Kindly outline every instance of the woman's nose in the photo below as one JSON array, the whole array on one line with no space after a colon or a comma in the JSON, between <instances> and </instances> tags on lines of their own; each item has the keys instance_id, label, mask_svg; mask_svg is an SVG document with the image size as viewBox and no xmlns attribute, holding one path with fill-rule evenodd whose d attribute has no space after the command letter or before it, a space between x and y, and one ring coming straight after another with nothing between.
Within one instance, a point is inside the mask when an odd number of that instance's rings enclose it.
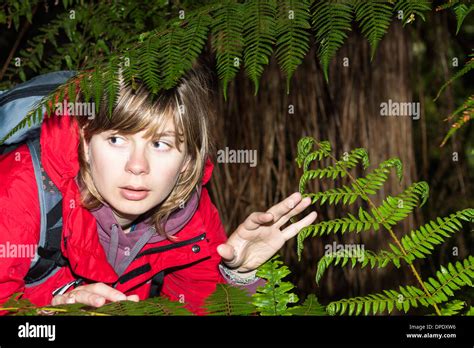
<instances>
[{"instance_id":1,"label":"woman's nose","mask_svg":"<svg viewBox=\"0 0 474 348\"><path fill-rule=\"evenodd\" d=\"M144 150L143 149L135 148L131 153L126 165L126 171L136 175L146 174L149 173L149 164Z\"/></svg>"}]
</instances>

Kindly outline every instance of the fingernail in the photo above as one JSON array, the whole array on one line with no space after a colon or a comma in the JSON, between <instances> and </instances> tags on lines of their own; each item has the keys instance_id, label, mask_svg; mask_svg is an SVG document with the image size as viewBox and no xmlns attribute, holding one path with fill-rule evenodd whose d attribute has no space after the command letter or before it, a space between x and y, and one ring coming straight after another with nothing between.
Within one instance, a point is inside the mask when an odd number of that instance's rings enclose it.
<instances>
[{"instance_id":1,"label":"fingernail","mask_svg":"<svg viewBox=\"0 0 474 348\"><path fill-rule=\"evenodd\" d=\"M289 208L294 208L295 205L293 200L290 200L288 203Z\"/></svg>"}]
</instances>

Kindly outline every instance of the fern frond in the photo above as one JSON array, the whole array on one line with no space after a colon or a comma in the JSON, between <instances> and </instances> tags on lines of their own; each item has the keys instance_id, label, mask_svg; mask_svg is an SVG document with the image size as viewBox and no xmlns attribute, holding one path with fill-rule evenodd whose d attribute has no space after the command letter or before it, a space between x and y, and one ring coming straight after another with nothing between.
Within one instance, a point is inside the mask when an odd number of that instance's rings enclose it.
<instances>
[{"instance_id":1,"label":"fern frond","mask_svg":"<svg viewBox=\"0 0 474 348\"><path fill-rule=\"evenodd\" d=\"M303 304L289 308L288 310L292 315L303 316L323 316L328 315L324 306L320 304L318 300L314 294L309 294Z\"/></svg>"},{"instance_id":2,"label":"fern frond","mask_svg":"<svg viewBox=\"0 0 474 348\"><path fill-rule=\"evenodd\" d=\"M258 268L256 275L259 277L267 280L266 284L257 288L257 292L253 295L253 303L257 308L261 315L291 315L292 313L288 311L288 304L298 302L298 296L295 294L290 292L295 286L289 282L283 281L284 278L291 273L287 266L284 265L282 261L279 260L279 255L277 255Z\"/></svg>"},{"instance_id":3,"label":"fern frond","mask_svg":"<svg viewBox=\"0 0 474 348\"><path fill-rule=\"evenodd\" d=\"M349 185L345 185L340 188L337 188L315 193L304 193L304 197L310 197L312 200L312 205L319 201L321 205L325 203L333 204L337 204L342 201L342 204L351 204L355 202L358 197L363 198L374 193L381 188L387 179L391 168L395 168L397 177L401 180L403 172L403 166L401 161L397 158L392 158L381 163L378 168L367 174L365 178L359 178Z\"/></svg>"},{"instance_id":4,"label":"fern frond","mask_svg":"<svg viewBox=\"0 0 474 348\"><path fill-rule=\"evenodd\" d=\"M208 36L209 27L212 21L211 17L206 13L199 13L195 15L189 16L187 24L185 28L185 32L182 44L181 43L182 53L182 62L184 71L191 69L192 63L199 55L205 46Z\"/></svg>"},{"instance_id":5,"label":"fern frond","mask_svg":"<svg viewBox=\"0 0 474 348\"><path fill-rule=\"evenodd\" d=\"M275 19L276 7L275 0L250 0L244 3L243 12L243 19L244 57L246 73L255 86L255 96L259 88L259 81L264 69L264 65L269 64L269 59L272 53L275 39L275 27L276 29Z\"/></svg>"},{"instance_id":6,"label":"fern frond","mask_svg":"<svg viewBox=\"0 0 474 348\"><path fill-rule=\"evenodd\" d=\"M168 89L176 83L177 77L184 73L181 61L183 60L181 46L184 39L185 33L179 22L175 22L171 28L162 37L159 55L159 60L161 64L161 68L162 86L164 89ZM159 91L156 88L154 92Z\"/></svg>"},{"instance_id":7,"label":"fern frond","mask_svg":"<svg viewBox=\"0 0 474 348\"><path fill-rule=\"evenodd\" d=\"M371 47L371 59L373 59L378 45L380 41L387 31L390 25L392 14L392 7L389 2L381 1L371 1L357 0L355 3L355 9L356 19L361 27L362 33L368 40Z\"/></svg>"},{"instance_id":8,"label":"fern frond","mask_svg":"<svg viewBox=\"0 0 474 348\"><path fill-rule=\"evenodd\" d=\"M378 208L377 206L377 213L373 208L371 211L373 215L377 217L378 223L383 224L396 225L398 221L402 220L418 205L423 206L428 198L429 194L429 185L425 182L418 182L411 185L402 193L394 197L388 196Z\"/></svg>"},{"instance_id":9,"label":"fern frond","mask_svg":"<svg viewBox=\"0 0 474 348\"><path fill-rule=\"evenodd\" d=\"M474 69L474 53L472 53L468 56L470 57L469 61L465 64L463 68L456 73L444 84L442 86L438 92L434 100L435 101L438 99L441 94L446 88L449 85L462 76Z\"/></svg>"},{"instance_id":10,"label":"fern frond","mask_svg":"<svg viewBox=\"0 0 474 348\"><path fill-rule=\"evenodd\" d=\"M340 230L343 235L346 231L351 232L356 231L357 233L371 229L378 231L381 225L387 226L394 225L399 221L404 219L414 208L421 201L422 206L427 199L429 187L425 182L421 182L413 184L402 193L394 197L388 196L378 208L372 209L369 213L361 208L360 206L357 219L353 214L348 213L346 217L325 221L304 227L298 234L297 239L297 249L298 259L300 259L303 248L303 243L306 238L320 236L331 233L336 233Z\"/></svg>"},{"instance_id":11,"label":"fern frond","mask_svg":"<svg viewBox=\"0 0 474 348\"><path fill-rule=\"evenodd\" d=\"M314 225L310 225L302 229L298 236L305 236L310 235L314 236L338 232L340 229L342 233L349 232L367 230L371 228L378 230L380 224L387 224L392 225L406 217L416 204L421 200L421 206L427 198L427 185L424 181L412 185L399 195L394 197L388 196L386 200L377 208L377 212L371 208L371 215L360 207L357 218L348 212L347 217L324 221Z\"/></svg>"},{"instance_id":12,"label":"fern frond","mask_svg":"<svg viewBox=\"0 0 474 348\"><path fill-rule=\"evenodd\" d=\"M435 246L443 243L447 237L448 238L463 226L459 220L472 221L474 218L474 209L467 209L451 214L449 217L439 218L435 221L431 221L401 238L401 242L405 252L404 254L397 246L389 243L390 251L386 250L382 250L377 253L369 250L365 250L361 253L356 253L352 250L345 249L330 253L326 253L319 261L317 266L316 281L318 284L330 264L344 266L350 261L353 268L358 263L363 268L369 264L372 268L376 267L381 268L392 262L397 268L401 267L401 261L411 263L416 259L424 258L432 253Z\"/></svg>"},{"instance_id":13,"label":"fern frond","mask_svg":"<svg viewBox=\"0 0 474 348\"><path fill-rule=\"evenodd\" d=\"M160 69L160 59L162 54L165 55L171 55L170 51L161 51L163 44L163 38L159 36L150 36L142 45L137 48L138 52L137 57L138 62L133 62L133 64L138 64L140 77L152 93L156 93L160 88L161 84ZM171 40L168 36L168 42Z\"/></svg>"},{"instance_id":14,"label":"fern frond","mask_svg":"<svg viewBox=\"0 0 474 348\"><path fill-rule=\"evenodd\" d=\"M112 113L117 101L119 93L119 62L117 56L113 55L110 59L109 63L104 70L103 77L104 75L104 85L105 97L107 101L108 105L108 115L110 119L112 117Z\"/></svg>"},{"instance_id":15,"label":"fern frond","mask_svg":"<svg viewBox=\"0 0 474 348\"><path fill-rule=\"evenodd\" d=\"M359 161L361 161L365 170L369 165L368 155L365 149L361 148L356 149L352 150L350 154L344 155L342 159L338 161L332 166L324 168L312 170L308 170L310 162L314 159L317 159L324 155L324 152L318 151L307 156L305 160L304 172L300 179L299 188L300 192L303 193L308 180L321 179L325 177L335 179L338 177L345 177L348 169L355 167Z\"/></svg>"},{"instance_id":16,"label":"fern frond","mask_svg":"<svg viewBox=\"0 0 474 348\"><path fill-rule=\"evenodd\" d=\"M177 301L172 301L164 297L154 297L138 302L126 301L114 302L107 304L95 310L98 313L102 313L110 315L135 315L164 316L177 315L182 316L193 315L190 311L183 307L185 305Z\"/></svg>"},{"instance_id":17,"label":"fern frond","mask_svg":"<svg viewBox=\"0 0 474 348\"><path fill-rule=\"evenodd\" d=\"M179 302L173 301L163 297L154 297L139 302L127 301L112 302L104 305L99 308L94 308L81 303L60 305L56 306L49 306L37 307L29 301L18 297L19 294L14 294L0 309L10 311L12 315L31 315L80 316L130 316L137 315L160 316L175 315L184 316L193 314L185 308L183 304Z\"/></svg>"},{"instance_id":18,"label":"fern frond","mask_svg":"<svg viewBox=\"0 0 474 348\"><path fill-rule=\"evenodd\" d=\"M299 167L303 166L303 171L306 172L309 168L310 164L314 161L318 161L329 156L331 151L331 146L329 142L325 141L317 142L314 138L310 137L303 137L298 141L297 148L297 154L296 161ZM301 178L300 181L300 192L303 193L305 184ZM311 152L315 144L318 150Z\"/></svg>"},{"instance_id":19,"label":"fern frond","mask_svg":"<svg viewBox=\"0 0 474 348\"><path fill-rule=\"evenodd\" d=\"M256 312L256 308L252 303L252 299L245 290L226 284L217 284L216 289L210 297L206 298L204 306L207 315L223 315L227 316L236 315L250 315Z\"/></svg>"},{"instance_id":20,"label":"fern frond","mask_svg":"<svg viewBox=\"0 0 474 348\"><path fill-rule=\"evenodd\" d=\"M302 62L309 49L309 34L308 29L310 28L309 19L309 0L300 1L294 0L284 0L278 3L278 14L276 26L276 34L278 38L276 44L276 57L283 71L287 77L286 89L288 95L291 78L296 69Z\"/></svg>"},{"instance_id":21,"label":"fern frond","mask_svg":"<svg viewBox=\"0 0 474 348\"><path fill-rule=\"evenodd\" d=\"M346 0L330 0L326 1L317 1L311 10L312 14L312 25L317 41L320 45L318 52L318 56L321 63L326 81L328 81L328 71L330 62L347 37L347 32L351 31L351 27L353 16L353 9L350 1Z\"/></svg>"},{"instance_id":22,"label":"fern frond","mask_svg":"<svg viewBox=\"0 0 474 348\"><path fill-rule=\"evenodd\" d=\"M457 212L443 218L438 217L435 221L433 220L420 227L420 228L402 237L401 242L407 253L406 260L410 262L417 258L425 258L425 255L430 255L435 246L444 243L446 239L463 227L460 220L473 221L474 217L474 209L469 208Z\"/></svg>"},{"instance_id":23,"label":"fern frond","mask_svg":"<svg viewBox=\"0 0 474 348\"><path fill-rule=\"evenodd\" d=\"M472 281L474 277L474 257L468 255L468 258L457 262L455 264L449 263L447 267L441 266L440 270L436 274L438 280L431 278L422 284L428 289L429 295L419 288L412 286L400 286L398 291L392 290L384 290L383 293L369 295L361 297L357 297L331 302L327 307L328 312L333 315L337 314L341 315L345 313L359 315L364 310L364 315L382 313L386 310L391 313L394 308L408 312L411 307L416 307L420 304L426 307L439 303L448 302L448 298L454 295L453 291L457 290L464 286L472 286Z\"/></svg>"},{"instance_id":24,"label":"fern frond","mask_svg":"<svg viewBox=\"0 0 474 348\"><path fill-rule=\"evenodd\" d=\"M296 161L299 167L301 167L306 157L311 151L316 141L313 137L305 136L307 137L303 137L298 141L297 146L297 152ZM330 146L329 142L328 145Z\"/></svg>"},{"instance_id":25,"label":"fern frond","mask_svg":"<svg viewBox=\"0 0 474 348\"><path fill-rule=\"evenodd\" d=\"M227 87L229 82L233 80L240 68L242 56L243 43L242 34L243 27L242 12L242 5L233 0L223 2L221 6L216 10L213 17L212 36L212 47L216 54L217 61L216 65L218 77L222 81L224 98L227 100Z\"/></svg>"},{"instance_id":26,"label":"fern frond","mask_svg":"<svg viewBox=\"0 0 474 348\"><path fill-rule=\"evenodd\" d=\"M453 300L449 302L440 307L441 315L446 316L448 316L459 315L460 313L464 308L466 304L466 302L459 300Z\"/></svg>"},{"instance_id":27,"label":"fern frond","mask_svg":"<svg viewBox=\"0 0 474 348\"><path fill-rule=\"evenodd\" d=\"M448 118L449 119L453 117L462 113L452 125L450 129L441 142L440 147L444 146L449 138L450 138L462 127L467 124L470 120L474 118L474 95L470 95L464 103L451 114Z\"/></svg>"},{"instance_id":28,"label":"fern frond","mask_svg":"<svg viewBox=\"0 0 474 348\"><path fill-rule=\"evenodd\" d=\"M176 84L178 80L187 70L191 69L193 61L197 58L204 46L207 39L207 35L211 19L207 14L192 15L192 13L187 20L187 26L183 28L181 22L176 22L172 28L163 36L162 45L160 52L160 61L162 65L162 76L163 80L162 87L165 89L170 89Z\"/></svg>"},{"instance_id":29,"label":"fern frond","mask_svg":"<svg viewBox=\"0 0 474 348\"><path fill-rule=\"evenodd\" d=\"M415 19L417 15L425 22L425 18L424 13L431 10L431 2L427 0L397 0L394 8L397 13L401 15L401 19L404 27L407 23L412 23Z\"/></svg>"},{"instance_id":30,"label":"fern frond","mask_svg":"<svg viewBox=\"0 0 474 348\"><path fill-rule=\"evenodd\" d=\"M458 34L465 19L474 9L474 4L467 5L462 3L459 3L454 6L453 10L455 14L457 22L456 35Z\"/></svg>"}]
</instances>

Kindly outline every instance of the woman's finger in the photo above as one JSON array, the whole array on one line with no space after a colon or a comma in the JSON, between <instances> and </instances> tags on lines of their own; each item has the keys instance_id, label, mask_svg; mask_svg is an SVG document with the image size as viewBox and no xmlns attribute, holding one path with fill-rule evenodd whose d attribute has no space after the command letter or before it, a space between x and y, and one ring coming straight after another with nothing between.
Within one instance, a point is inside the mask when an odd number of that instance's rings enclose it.
<instances>
[{"instance_id":1,"label":"woman's finger","mask_svg":"<svg viewBox=\"0 0 474 348\"><path fill-rule=\"evenodd\" d=\"M126 300L126 295L119 291L103 283L93 283L95 284L91 284L84 286L79 287L75 290L82 289L83 289L89 292L99 295L103 297L107 300L113 302Z\"/></svg>"},{"instance_id":2,"label":"woman's finger","mask_svg":"<svg viewBox=\"0 0 474 348\"><path fill-rule=\"evenodd\" d=\"M313 211L305 217L297 222L289 226L282 231L283 236L284 234L285 240L288 240L295 236L301 229L309 225L313 222L314 222L317 216L317 213Z\"/></svg>"},{"instance_id":3,"label":"woman's finger","mask_svg":"<svg viewBox=\"0 0 474 348\"><path fill-rule=\"evenodd\" d=\"M255 212L251 214L250 214L248 218L244 221L243 226L245 229L250 230L254 230L258 228L263 224L267 223L274 220L274 215L268 212Z\"/></svg>"},{"instance_id":4,"label":"woman's finger","mask_svg":"<svg viewBox=\"0 0 474 348\"><path fill-rule=\"evenodd\" d=\"M306 197L300 201L295 208L289 211L289 212L285 214L275 223L275 227L279 228L284 225L293 217L301 213L307 208L310 206L311 202L311 198L310 197Z\"/></svg>"},{"instance_id":5,"label":"woman's finger","mask_svg":"<svg viewBox=\"0 0 474 348\"><path fill-rule=\"evenodd\" d=\"M131 295L127 296L126 300L135 302L139 302L139 296L134 294L135 295Z\"/></svg>"},{"instance_id":6,"label":"woman's finger","mask_svg":"<svg viewBox=\"0 0 474 348\"><path fill-rule=\"evenodd\" d=\"M274 222L278 222L281 218L290 212L296 207L298 206L302 199L302 197L300 193L299 192L295 192L288 197L287 198L268 209L267 212L271 213L274 217ZM283 225L282 223L280 226Z\"/></svg>"},{"instance_id":7,"label":"woman's finger","mask_svg":"<svg viewBox=\"0 0 474 348\"><path fill-rule=\"evenodd\" d=\"M53 297L51 304L54 306L65 304L67 303L66 301L67 297L64 295L57 295Z\"/></svg>"},{"instance_id":8,"label":"woman's finger","mask_svg":"<svg viewBox=\"0 0 474 348\"><path fill-rule=\"evenodd\" d=\"M75 289L75 290L67 294L66 296L74 299L74 303L81 303L87 305L96 307L100 307L105 304L106 300L106 298L98 294L94 293L84 290L79 290ZM72 303L67 301L69 300L67 299L66 299L66 303Z\"/></svg>"}]
</instances>

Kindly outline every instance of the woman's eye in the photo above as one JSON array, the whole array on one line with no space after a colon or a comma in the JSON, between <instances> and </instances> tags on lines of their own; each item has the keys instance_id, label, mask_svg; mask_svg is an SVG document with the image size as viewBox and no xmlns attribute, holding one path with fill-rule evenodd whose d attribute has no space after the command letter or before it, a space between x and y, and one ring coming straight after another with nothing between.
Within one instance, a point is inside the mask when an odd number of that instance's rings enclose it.
<instances>
[{"instance_id":1,"label":"woman's eye","mask_svg":"<svg viewBox=\"0 0 474 348\"><path fill-rule=\"evenodd\" d=\"M108 138L109 142L114 145L119 145L123 144L124 140L124 139L121 138L116 136L112 136Z\"/></svg>"},{"instance_id":2,"label":"woman's eye","mask_svg":"<svg viewBox=\"0 0 474 348\"><path fill-rule=\"evenodd\" d=\"M156 149L161 150L165 150L171 147L170 146L168 143L161 141L154 141L153 143L153 147Z\"/></svg>"}]
</instances>

